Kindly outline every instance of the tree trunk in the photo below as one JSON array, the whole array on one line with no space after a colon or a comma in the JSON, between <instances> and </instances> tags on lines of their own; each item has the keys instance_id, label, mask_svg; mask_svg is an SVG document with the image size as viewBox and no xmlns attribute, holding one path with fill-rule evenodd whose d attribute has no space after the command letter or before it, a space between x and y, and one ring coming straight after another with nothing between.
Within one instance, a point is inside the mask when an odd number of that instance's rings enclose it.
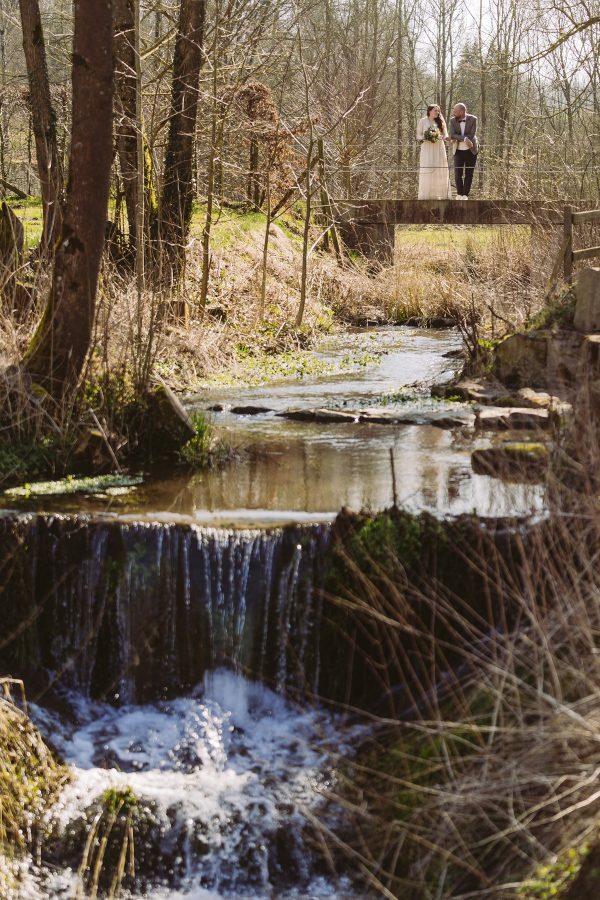
<instances>
[{"instance_id":1,"label":"tree trunk","mask_svg":"<svg viewBox=\"0 0 600 900\"><path fill-rule=\"evenodd\" d=\"M173 281L178 280L182 267L191 217L193 196L193 150L197 117L199 74L204 59L203 46L206 0L181 0L180 15L174 55L170 121L164 169L162 201L160 207L160 235L162 262L167 264L167 270L162 273Z\"/></svg>"},{"instance_id":2,"label":"tree trunk","mask_svg":"<svg viewBox=\"0 0 600 900\"><path fill-rule=\"evenodd\" d=\"M220 108L217 95L219 72L219 49L218 44L219 6L217 2L212 53L212 99L210 153L208 162L207 181L206 216L202 237L202 271L199 306L203 313L205 309L208 295L211 256L210 251L214 201L215 171L215 162L218 151L218 135L222 134L222 112Z\"/></svg>"},{"instance_id":3,"label":"tree trunk","mask_svg":"<svg viewBox=\"0 0 600 900\"><path fill-rule=\"evenodd\" d=\"M0 0L0 80L2 91L2 99L0 105L0 175L5 182L9 176L6 167L6 152L9 145L8 136L8 117L6 107L7 70L6 65L6 19L3 0ZM4 189L1 194L4 196Z\"/></svg>"},{"instance_id":4,"label":"tree trunk","mask_svg":"<svg viewBox=\"0 0 600 900\"><path fill-rule=\"evenodd\" d=\"M259 166L259 145L257 133L253 132L250 139L248 183L247 192L247 197L250 204L257 212L260 208L260 189Z\"/></svg>"},{"instance_id":5,"label":"tree trunk","mask_svg":"<svg viewBox=\"0 0 600 900\"><path fill-rule=\"evenodd\" d=\"M396 196L400 196L403 180L402 172L404 143L404 109L406 101L404 86L404 7L403 0L397 0L396 11L397 39L396 52L396 161L397 173Z\"/></svg>"},{"instance_id":6,"label":"tree trunk","mask_svg":"<svg viewBox=\"0 0 600 900\"><path fill-rule=\"evenodd\" d=\"M62 222L62 207L63 177L56 132L56 118L51 99L44 37L38 0L19 0L22 26L23 44L27 69L35 144L43 207L43 230L41 244L43 250L50 249L60 233Z\"/></svg>"},{"instance_id":7,"label":"tree trunk","mask_svg":"<svg viewBox=\"0 0 600 900\"><path fill-rule=\"evenodd\" d=\"M116 128L116 140L129 226L129 245L133 250L136 245L136 231L138 166L136 103L137 90L136 83L135 24L135 9L134 0L113 0L114 18L115 86Z\"/></svg>"},{"instance_id":8,"label":"tree trunk","mask_svg":"<svg viewBox=\"0 0 600 900\"><path fill-rule=\"evenodd\" d=\"M90 345L94 320L97 285L105 233L112 154L113 36L112 2L91 3L87 0L77 0L74 4L74 24L72 82L73 99L69 175L62 231L56 251L52 286L43 316L23 362L34 382L41 385L59 399L78 382Z\"/></svg>"}]
</instances>

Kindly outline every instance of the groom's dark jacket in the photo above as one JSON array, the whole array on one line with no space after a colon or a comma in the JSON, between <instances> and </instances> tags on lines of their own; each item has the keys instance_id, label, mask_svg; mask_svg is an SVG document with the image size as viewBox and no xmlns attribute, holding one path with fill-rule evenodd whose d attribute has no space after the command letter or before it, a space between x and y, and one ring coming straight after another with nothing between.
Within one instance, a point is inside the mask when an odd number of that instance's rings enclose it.
<instances>
[{"instance_id":1,"label":"groom's dark jacket","mask_svg":"<svg viewBox=\"0 0 600 900\"><path fill-rule=\"evenodd\" d=\"M465 137L470 139L473 143L473 147L471 148L471 152L476 155L479 150L479 146L477 136L477 117L467 113L465 117ZM463 140L461 132L460 121L454 117L450 118L449 138L454 141L459 141ZM455 143L454 149L455 151L457 146Z\"/></svg>"}]
</instances>

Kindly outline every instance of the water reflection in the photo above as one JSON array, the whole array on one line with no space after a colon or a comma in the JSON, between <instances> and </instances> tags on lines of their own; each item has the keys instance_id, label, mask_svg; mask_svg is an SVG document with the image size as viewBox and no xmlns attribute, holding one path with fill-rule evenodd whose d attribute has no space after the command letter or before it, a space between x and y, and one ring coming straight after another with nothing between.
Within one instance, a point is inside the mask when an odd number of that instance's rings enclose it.
<instances>
[{"instance_id":1,"label":"water reflection","mask_svg":"<svg viewBox=\"0 0 600 900\"><path fill-rule=\"evenodd\" d=\"M247 447L240 458L222 469L152 480L123 498L44 497L43 509L125 515L125 517L172 521L180 519L208 524L235 525L261 525L332 518L341 507L378 510L390 505L395 494L389 452L393 454L398 503L414 511L425 510L440 514L476 511L480 516L531 512L542 507L541 487L505 483L472 473L470 459L473 441L470 436L429 426L337 425L328 427L299 424L287 429L279 419L279 429ZM240 442L245 434L237 432Z\"/></svg>"},{"instance_id":2,"label":"water reflection","mask_svg":"<svg viewBox=\"0 0 600 900\"><path fill-rule=\"evenodd\" d=\"M212 403L269 406L273 413L253 417L233 414L229 409L215 415L215 427L227 441L240 449L239 458L221 469L190 475L181 473L151 480L125 497L49 497L34 503L45 511L90 512L169 521L180 519L208 524L251 525L333 518L340 508L381 510L393 503L394 493L390 451L393 455L398 503L412 511L426 510L439 514L475 512L481 515L527 514L542 507L542 488L530 485L508 484L471 472L471 451L490 442L483 438L474 438L471 427L446 430L433 425L315 424L278 418L276 411L297 407L323 406L362 409L386 392L399 391L418 380L421 387L383 405L384 409L428 415L472 413L467 406L434 402L423 385L452 376L457 364L441 354L460 345L458 333L391 329L375 332L377 348L387 351L380 362L339 375L263 387L214 389L189 402L191 407L205 408ZM364 333L341 337L320 352L325 360L336 360L365 339Z\"/></svg>"}]
</instances>

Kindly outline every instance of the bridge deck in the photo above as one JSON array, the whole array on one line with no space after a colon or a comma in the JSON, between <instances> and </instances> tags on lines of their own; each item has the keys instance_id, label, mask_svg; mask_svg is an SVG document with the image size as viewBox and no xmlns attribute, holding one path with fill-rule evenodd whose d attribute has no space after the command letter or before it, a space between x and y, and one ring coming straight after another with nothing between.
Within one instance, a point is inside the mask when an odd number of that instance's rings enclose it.
<instances>
[{"instance_id":1,"label":"bridge deck","mask_svg":"<svg viewBox=\"0 0 600 900\"><path fill-rule=\"evenodd\" d=\"M333 201L339 220L361 226L378 225L528 225L545 227L563 225L565 202L551 201L522 201L471 199L466 201L456 200L433 201L427 200L358 199L350 201L338 200ZM569 201L569 205L575 208L588 208L590 204Z\"/></svg>"}]
</instances>

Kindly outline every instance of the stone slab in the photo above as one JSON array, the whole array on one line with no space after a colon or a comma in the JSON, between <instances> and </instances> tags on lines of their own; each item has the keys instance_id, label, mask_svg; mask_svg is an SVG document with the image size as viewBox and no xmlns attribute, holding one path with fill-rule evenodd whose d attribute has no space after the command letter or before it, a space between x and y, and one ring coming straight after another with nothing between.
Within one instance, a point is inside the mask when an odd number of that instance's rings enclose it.
<instances>
[{"instance_id":1,"label":"stone slab","mask_svg":"<svg viewBox=\"0 0 600 900\"><path fill-rule=\"evenodd\" d=\"M231 413L239 415L251 416L265 414L272 412L270 408L258 405L244 405L240 406L231 407Z\"/></svg>"},{"instance_id":2,"label":"stone slab","mask_svg":"<svg viewBox=\"0 0 600 900\"><path fill-rule=\"evenodd\" d=\"M528 430L548 429L552 423L548 409L517 408L509 407L491 407L476 411L475 418L475 429L480 430L515 430L519 429Z\"/></svg>"},{"instance_id":3,"label":"stone slab","mask_svg":"<svg viewBox=\"0 0 600 900\"><path fill-rule=\"evenodd\" d=\"M540 443L506 442L501 445L487 448L480 448L473 451L471 458L472 468L475 473L517 482L524 482L529 483L543 480L549 465L550 455L548 447Z\"/></svg>"},{"instance_id":4,"label":"stone slab","mask_svg":"<svg viewBox=\"0 0 600 900\"><path fill-rule=\"evenodd\" d=\"M323 424L348 423L354 423L358 421L358 413L319 408L317 409L292 409L277 413L278 417L285 418L293 421L310 422Z\"/></svg>"},{"instance_id":5,"label":"stone slab","mask_svg":"<svg viewBox=\"0 0 600 900\"><path fill-rule=\"evenodd\" d=\"M576 300L574 319L574 326L581 333L600 332L600 267L590 267L585 269L580 273L574 289Z\"/></svg>"}]
</instances>

